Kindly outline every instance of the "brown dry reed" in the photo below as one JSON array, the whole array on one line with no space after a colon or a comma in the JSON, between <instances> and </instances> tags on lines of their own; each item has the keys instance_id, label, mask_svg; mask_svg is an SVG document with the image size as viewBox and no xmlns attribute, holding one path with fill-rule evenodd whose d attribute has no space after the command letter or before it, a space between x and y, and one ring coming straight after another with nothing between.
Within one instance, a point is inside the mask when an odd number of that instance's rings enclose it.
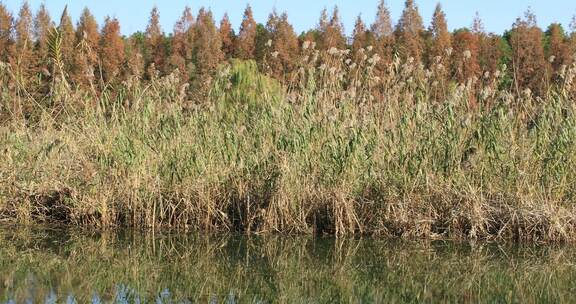
<instances>
[{"instance_id":1,"label":"brown dry reed","mask_svg":"<svg viewBox=\"0 0 576 304\"><path fill-rule=\"evenodd\" d=\"M0 185L0 218L18 223L57 222L73 225L107 228L124 226L141 228L195 230L218 232L366 235L406 238L498 239L522 242L576 241L576 170L576 122L574 96L575 66L564 68L557 84L542 97L534 97L530 90L518 95L502 83L511 77L505 67L495 74L467 80L463 83L446 83L435 73L443 73L442 59L428 69L410 58L404 61L397 58L383 68L371 47L359 50L359 55L334 48L324 52L316 50L314 43L305 42L296 71L281 84L260 72L253 61L235 61L221 66L203 94L187 94L188 84L183 85L177 72L145 82L135 77L97 93L68 86L64 75L53 82L51 92L41 98L28 94L8 65L1 64Z\"/></svg>"}]
</instances>

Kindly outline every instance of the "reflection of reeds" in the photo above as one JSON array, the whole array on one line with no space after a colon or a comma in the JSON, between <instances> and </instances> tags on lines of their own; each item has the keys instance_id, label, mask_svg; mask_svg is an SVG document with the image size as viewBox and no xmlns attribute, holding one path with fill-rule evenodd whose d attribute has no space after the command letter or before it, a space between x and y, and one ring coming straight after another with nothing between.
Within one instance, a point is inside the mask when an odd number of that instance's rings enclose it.
<instances>
[{"instance_id":1,"label":"reflection of reeds","mask_svg":"<svg viewBox=\"0 0 576 304\"><path fill-rule=\"evenodd\" d=\"M523 241L571 241L576 239L576 219L573 211L576 152L576 122L571 67L564 73L566 80L546 97L534 97L529 91L517 96L499 88L506 76L506 71L438 89L441 66L429 71L422 66L397 59L383 67L369 48L353 59L346 51L334 49L322 53L309 46L303 53L298 69L285 85L259 74L254 63L236 61L220 70L204 100L190 100L176 73L147 83L132 78L117 87L109 86L99 96L79 90L59 90L48 98L65 108L52 116L50 111L30 112L25 121L6 110L20 98L3 92L0 134L0 216L23 222L50 221L104 227L122 226L270 233L369 234L410 238L502 238Z\"/></svg>"},{"instance_id":2,"label":"reflection of reeds","mask_svg":"<svg viewBox=\"0 0 576 304\"><path fill-rule=\"evenodd\" d=\"M24 301L32 289L37 300L42 302L52 289L61 301L70 294L74 295L79 303L90 302L94 293L106 301L113 300L123 290L149 300L154 299L166 289L174 300L206 301L214 296L222 301L231 294L243 302L258 300L281 302L414 302L431 301L464 302L493 301L522 302L563 302L571 299L574 276L573 254L571 248L553 247L515 247L488 245L428 242L416 244L370 240L263 237L200 237L196 235L181 235L104 234L89 236L72 232L52 232L43 234L42 229L25 232L1 232L3 245L0 251L1 283L0 302L13 297L18 303Z\"/></svg>"}]
</instances>

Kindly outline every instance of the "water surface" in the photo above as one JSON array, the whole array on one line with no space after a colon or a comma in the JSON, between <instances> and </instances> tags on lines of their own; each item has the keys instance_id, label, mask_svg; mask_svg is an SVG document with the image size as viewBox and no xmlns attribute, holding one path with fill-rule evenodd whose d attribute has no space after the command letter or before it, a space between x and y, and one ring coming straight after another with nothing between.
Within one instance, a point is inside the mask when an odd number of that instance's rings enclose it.
<instances>
[{"instance_id":1,"label":"water surface","mask_svg":"<svg viewBox=\"0 0 576 304\"><path fill-rule=\"evenodd\" d=\"M0 227L0 303L278 303L405 303L436 302L545 303L570 302L576 294L576 252L569 246L523 247L482 243L426 242L405 243L371 239L352 239L338 240L331 238L291 237L202 236L197 234L138 233L126 231L113 233L91 233L57 229Z\"/></svg>"}]
</instances>

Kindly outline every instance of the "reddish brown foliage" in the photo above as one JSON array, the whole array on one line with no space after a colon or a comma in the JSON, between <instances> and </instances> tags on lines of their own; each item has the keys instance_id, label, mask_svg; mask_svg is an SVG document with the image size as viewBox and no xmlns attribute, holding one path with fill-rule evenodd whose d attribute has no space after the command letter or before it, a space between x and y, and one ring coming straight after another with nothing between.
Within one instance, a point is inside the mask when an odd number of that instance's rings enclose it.
<instances>
[{"instance_id":1,"label":"reddish brown foliage","mask_svg":"<svg viewBox=\"0 0 576 304\"><path fill-rule=\"evenodd\" d=\"M489 35L484 35L480 36L480 48L479 61L482 72L483 71L489 72L492 78L499 67L503 52L502 47L502 38L493 34Z\"/></svg>"},{"instance_id":2,"label":"reddish brown foliage","mask_svg":"<svg viewBox=\"0 0 576 304\"><path fill-rule=\"evenodd\" d=\"M145 63L144 56L142 51L142 47L139 41L133 37L130 37L126 43L126 48L125 48L127 68L125 72L128 76L136 77L138 79L143 79L145 72Z\"/></svg>"},{"instance_id":3,"label":"reddish brown foliage","mask_svg":"<svg viewBox=\"0 0 576 304\"><path fill-rule=\"evenodd\" d=\"M295 62L299 52L299 45L298 38L293 28L289 22L287 14L285 13L278 17L275 13L270 15L267 25L267 28L270 35L272 51L271 58L269 62L272 74L279 79L283 79L294 70L296 62Z\"/></svg>"},{"instance_id":4,"label":"reddish brown foliage","mask_svg":"<svg viewBox=\"0 0 576 304\"><path fill-rule=\"evenodd\" d=\"M559 23L554 23L549 26L547 33L548 39L548 49L546 54L549 59L553 72L555 73L559 72L562 66L567 65L572 61L572 55L570 49L570 45L568 40L565 36L564 31Z\"/></svg>"},{"instance_id":5,"label":"reddish brown foliage","mask_svg":"<svg viewBox=\"0 0 576 304\"><path fill-rule=\"evenodd\" d=\"M170 60L170 65L172 69L178 69L182 75L184 80L187 80L191 78L193 71L191 64L194 38L194 19L190 8L186 7L182 14L181 18L177 22L174 27Z\"/></svg>"},{"instance_id":6,"label":"reddish brown foliage","mask_svg":"<svg viewBox=\"0 0 576 304\"><path fill-rule=\"evenodd\" d=\"M382 58L376 67L377 73L383 73L387 64L393 60L395 40L390 12L384 0L381 0L377 12L375 20L371 27L371 35L374 42L375 50L380 56Z\"/></svg>"},{"instance_id":7,"label":"reddish brown foliage","mask_svg":"<svg viewBox=\"0 0 576 304\"><path fill-rule=\"evenodd\" d=\"M368 46L369 39L366 27L360 15L359 17L358 15L355 25L353 33L353 37L352 50L353 54L357 55L358 54L360 49L365 48Z\"/></svg>"},{"instance_id":8,"label":"reddish brown foliage","mask_svg":"<svg viewBox=\"0 0 576 304\"><path fill-rule=\"evenodd\" d=\"M424 31L422 19L414 2L414 0L406 0L405 4L405 8L399 21L396 28L396 35L398 42L399 53L405 58L411 57L418 62L420 62L422 58L424 45L422 38L423 31Z\"/></svg>"},{"instance_id":9,"label":"reddish brown foliage","mask_svg":"<svg viewBox=\"0 0 576 304\"><path fill-rule=\"evenodd\" d=\"M437 5L429 30L425 32L415 0L407 0L399 22L394 29L385 0L380 0L374 23L368 28L359 16L356 21L352 37L346 37L337 6L331 15L324 8L317 28L303 34L299 40L286 14L271 14L265 27L259 26L254 19L252 9L248 5L237 38L227 14L223 16L219 28L215 25L211 12L201 9L196 23L188 7L175 25L173 35L167 37L161 29L158 8L153 8L145 35L137 33L125 39L121 35L118 20L108 18L100 36L97 22L86 8L82 14L76 32L66 9L62 15L58 27L62 38L61 53L65 75L76 84L93 87L94 80L99 77L106 81L132 76L141 77L148 71L148 77L180 70L183 82L201 80L212 75L223 60L232 58L255 59L261 69L280 79L286 79L294 70L300 57L299 42L315 40L318 50L350 48L355 60L377 53L381 60L375 62L375 76L384 76L398 65L390 65L397 53L401 59L413 58L417 64L422 63L435 79L442 81L441 87L448 88L451 81L463 82L480 76L481 71L488 71L486 80L492 82L500 64L511 62L506 80L512 78L518 92L528 87L537 94L545 93L551 77L558 77L564 66L572 63L576 47L576 18L569 38L558 24L552 24L545 35L536 24L535 16L529 12L524 19L518 19L511 31L502 36L485 33L480 19L477 14L470 30L457 31L453 38L448 29L446 18L441 6ZM48 42L54 25L44 4L33 19L28 3L24 2L16 20L0 3L0 60L9 62L20 84L42 93L43 83L51 74ZM341 54L337 52L321 52L321 54ZM359 57L361 48L366 52ZM322 55L320 61L329 59Z\"/></svg>"},{"instance_id":10,"label":"reddish brown foliage","mask_svg":"<svg viewBox=\"0 0 576 304\"><path fill-rule=\"evenodd\" d=\"M28 2L24 2L21 8L14 28L15 32L15 39L14 50L10 59L13 68L19 78L20 83L24 85L31 77L33 70L34 55L33 50L33 30L32 26L33 22L32 13L28 4Z\"/></svg>"},{"instance_id":11,"label":"reddish brown foliage","mask_svg":"<svg viewBox=\"0 0 576 304\"><path fill-rule=\"evenodd\" d=\"M224 57L221 46L222 46L219 33L214 23L212 12L202 8L199 12L195 29L194 56L194 61L196 64L196 70L199 77L212 75Z\"/></svg>"},{"instance_id":12,"label":"reddish brown foliage","mask_svg":"<svg viewBox=\"0 0 576 304\"><path fill-rule=\"evenodd\" d=\"M0 61L7 61L9 57L9 50L12 44L11 34L12 26L13 21L12 16L5 6L0 2Z\"/></svg>"},{"instance_id":13,"label":"reddish brown foliage","mask_svg":"<svg viewBox=\"0 0 576 304\"><path fill-rule=\"evenodd\" d=\"M342 49L346 47L346 39L344 35L344 28L339 16L339 10L337 6L335 6L329 23L322 36L322 46L326 49L335 48Z\"/></svg>"},{"instance_id":14,"label":"reddish brown foliage","mask_svg":"<svg viewBox=\"0 0 576 304\"><path fill-rule=\"evenodd\" d=\"M452 61L453 75L456 80L463 83L469 79L480 76L480 68L478 59L479 51L479 37L475 34L466 30L461 30L454 35Z\"/></svg>"},{"instance_id":15,"label":"reddish brown foliage","mask_svg":"<svg viewBox=\"0 0 576 304\"><path fill-rule=\"evenodd\" d=\"M75 37L75 43L77 47L74 58L75 65L76 67L72 75L72 80L77 83L85 85L92 84L97 70L98 70L98 46L100 38L100 35L98 31L98 25L94 17L87 7L83 11L77 26Z\"/></svg>"},{"instance_id":16,"label":"reddish brown foliage","mask_svg":"<svg viewBox=\"0 0 576 304\"><path fill-rule=\"evenodd\" d=\"M154 7L151 12L149 23L147 27L145 35L146 37L146 43L145 47L146 53L146 61L148 64L147 70L148 72L148 76L151 77L158 71L163 72L164 70L165 59L166 57L164 43L164 36L160 24L160 17L159 12L157 7Z\"/></svg>"},{"instance_id":17,"label":"reddish brown foliage","mask_svg":"<svg viewBox=\"0 0 576 304\"><path fill-rule=\"evenodd\" d=\"M102 71L102 76L104 80L108 82L113 81L115 77L119 75L121 71L121 66L123 63L125 58L124 47L124 42L121 36L119 21L115 18L107 17L102 31L100 43L100 56Z\"/></svg>"},{"instance_id":18,"label":"reddish brown foliage","mask_svg":"<svg viewBox=\"0 0 576 304\"><path fill-rule=\"evenodd\" d=\"M65 8L60 19L58 30L60 33L62 41L61 49L62 57L64 68L67 73L72 73L75 68L74 65L74 59L76 50L75 37L76 34L72 22L71 18L68 14L67 6Z\"/></svg>"},{"instance_id":19,"label":"reddish brown foliage","mask_svg":"<svg viewBox=\"0 0 576 304\"><path fill-rule=\"evenodd\" d=\"M431 26L430 31L432 35L432 43L431 48L428 54L428 62L431 63L435 62L437 57L443 58L447 56L447 52L452 46L451 36L449 32L445 14L442 10L441 6L439 3L436 7L433 17Z\"/></svg>"},{"instance_id":20,"label":"reddish brown foliage","mask_svg":"<svg viewBox=\"0 0 576 304\"><path fill-rule=\"evenodd\" d=\"M537 25L536 18L532 12L528 11L523 19L519 19L514 23L510 41L512 49L513 73L517 90L530 89L538 95L543 94L547 86L546 71L546 61L544 55L544 49L542 44L543 38L543 34L541 30Z\"/></svg>"},{"instance_id":21,"label":"reddish brown foliage","mask_svg":"<svg viewBox=\"0 0 576 304\"><path fill-rule=\"evenodd\" d=\"M230 22L228 14L224 14L224 15L220 23L219 31L222 43L222 50L226 58L230 58L234 55L234 51L235 37L234 31Z\"/></svg>"},{"instance_id":22,"label":"reddish brown foliage","mask_svg":"<svg viewBox=\"0 0 576 304\"><path fill-rule=\"evenodd\" d=\"M49 13L45 5L41 4L34 21L34 33L36 44L36 57L38 61L39 66L39 70L43 69L47 69L48 59L48 48L47 43L50 32L54 27L54 23L52 21Z\"/></svg>"},{"instance_id":23,"label":"reddish brown foliage","mask_svg":"<svg viewBox=\"0 0 576 304\"><path fill-rule=\"evenodd\" d=\"M254 19L251 7L248 5L245 10L243 19L237 39L236 52L237 57L243 59L255 59L255 49L256 29L257 25Z\"/></svg>"}]
</instances>

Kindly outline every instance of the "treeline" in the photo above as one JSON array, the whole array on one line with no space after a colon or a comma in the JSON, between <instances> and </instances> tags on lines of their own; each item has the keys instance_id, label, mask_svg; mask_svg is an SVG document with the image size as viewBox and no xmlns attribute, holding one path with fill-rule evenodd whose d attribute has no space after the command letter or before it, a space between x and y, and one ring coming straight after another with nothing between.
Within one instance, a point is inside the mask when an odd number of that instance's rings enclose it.
<instances>
[{"instance_id":1,"label":"treeline","mask_svg":"<svg viewBox=\"0 0 576 304\"><path fill-rule=\"evenodd\" d=\"M198 87L213 75L220 64L232 58L256 61L261 70L285 82L297 68L302 56L311 55L310 48L322 51L348 50L345 55L352 61L366 59L366 49L377 54L376 74L385 72L395 59L420 64L445 86L449 83L464 83L470 80L496 77L502 70L507 69L509 77L501 81L516 93L528 89L540 96L562 79L567 67L573 62L576 51L576 17L572 23L569 34L559 23L550 24L545 31L538 26L535 15L530 11L513 23L512 28L501 35L486 32L477 14L470 27L449 32L446 15L438 3L430 25L425 26L414 0L406 0L404 11L394 26L386 2L382 0L377 9L375 22L367 26L359 15L356 21L352 37L346 37L337 6L330 14L326 9L322 11L317 27L298 36L285 13L272 12L265 24L257 23L249 5L245 10L239 33L235 32L227 15L217 24L210 10L202 8L195 14L187 6L171 32L167 34L160 26L160 13L157 8L153 9L145 32L138 32L126 37L122 36L120 22L115 18L107 17L101 27L87 7L75 26L66 8L56 23L43 3L35 14L26 1L15 15L0 3L0 61L7 63L19 85L32 92L46 93L54 80L63 79L75 86L90 88L96 91L104 87L132 77L147 80L179 71L181 79Z\"/></svg>"}]
</instances>

